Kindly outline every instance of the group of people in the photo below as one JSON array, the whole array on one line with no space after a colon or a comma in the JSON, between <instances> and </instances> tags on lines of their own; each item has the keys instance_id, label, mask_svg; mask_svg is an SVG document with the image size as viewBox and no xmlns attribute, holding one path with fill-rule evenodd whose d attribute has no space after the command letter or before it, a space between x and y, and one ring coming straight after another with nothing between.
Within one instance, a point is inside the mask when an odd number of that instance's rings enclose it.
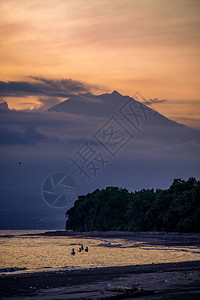
<instances>
[{"instance_id":1,"label":"group of people","mask_svg":"<svg viewBox=\"0 0 200 300\"><path fill-rule=\"evenodd\" d=\"M78 250L78 252L80 252L84 250L86 251L84 252L88 252L88 247L85 248L85 250L82 243L81 246ZM74 255L75 255L75 251L73 247L72 250L71 254Z\"/></svg>"}]
</instances>

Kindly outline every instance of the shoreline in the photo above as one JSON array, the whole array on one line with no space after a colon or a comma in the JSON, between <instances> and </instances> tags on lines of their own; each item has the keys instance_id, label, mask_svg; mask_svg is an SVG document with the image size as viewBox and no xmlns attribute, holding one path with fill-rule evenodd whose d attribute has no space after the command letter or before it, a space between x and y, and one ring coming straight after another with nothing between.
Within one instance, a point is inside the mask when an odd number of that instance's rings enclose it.
<instances>
[{"instance_id":1,"label":"shoreline","mask_svg":"<svg viewBox=\"0 0 200 300\"><path fill-rule=\"evenodd\" d=\"M1 299L6 299L12 297L12 300L19 299L30 299L37 300L42 299L46 300L77 299L126 299L130 298L139 299L143 296L147 299L200 299L200 259L196 261L186 261L180 262L152 264L117 266L89 268L84 269L50 270L34 272L9 273L0 276L0 295ZM138 242L153 246L184 247L193 247L200 248L200 234L192 234L160 232L76 232L64 231L47 231L42 233L26 234L20 234L20 236L59 236L75 238L75 239L88 238L123 239L127 241ZM137 291L131 294L119 293L109 290L108 286L113 288L120 287L134 287Z\"/></svg>"},{"instance_id":2,"label":"shoreline","mask_svg":"<svg viewBox=\"0 0 200 300\"><path fill-rule=\"evenodd\" d=\"M184 247L185 246L189 246L200 247L200 233L191 233L169 232L136 232L114 231L104 231L80 232L68 230L68 231L62 230L64 231L47 231L43 233L33 234L26 234L26 236L37 236L35 235L44 236L61 236L65 237L84 238L102 238L119 239L123 239L129 241L141 242L147 244L151 245L176 246Z\"/></svg>"},{"instance_id":3,"label":"shoreline","mask_svg":"<svg viewBox=\"0 0 200 300\"><path fill-rule=\"evenodd\" d=\"M13 274L4 275L0 279L0 297L16 297L18 299L31 296L34 299L39 299L43 295L43 299L55 299L55 294L57 299L63 299L63 295L67 299L109 299L113 293L106 290L107 285L118 286L129 286L133 285L153 293L148 299L156 299L159 295L159 300L167 294L174 295L186 289L193 294L200 294L200 260L198 261L190 261L174 263L169 263L142 265L114 267L105 267L88 269L74 270L50 271L29 273ZM103 298L97 298L101 296Z\"/></svg>"},{"instance_id":4,"label":"shoreline","mask_svg":"<svg viewBox=\"0 0 200 300\"><path fill-rule=\"evenodd\" d=\"M0 276L0 279L15 279L22 278L20 279L29 278L49 277L54 276L58 277L64 275L69 275L74 276L92 274L96 275L107 274L122 274L120 273L127 274L132 273L136 274L145 273L163 272L163 270L166 272L179 271L200 270L200 260L196 260L194 261L187 261L179 262L151 264L134 265L118 266L96 267L92 268L69 269L65 270L64 269L58 270L42 271L14 273L10 273Z\"/></svg>"}]
</instances>

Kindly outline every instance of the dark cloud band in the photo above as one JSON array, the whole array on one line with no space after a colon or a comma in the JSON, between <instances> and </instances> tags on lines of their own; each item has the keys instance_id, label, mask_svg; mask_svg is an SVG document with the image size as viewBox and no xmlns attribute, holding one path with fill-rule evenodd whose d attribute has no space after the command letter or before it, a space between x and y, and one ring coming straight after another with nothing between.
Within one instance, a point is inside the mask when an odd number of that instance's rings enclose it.
<instances>
[{"instance_id":1,"label":"dark cloud band","mask_svg":"<svg viewBox=\"0 0 200 300\"><path fill-rule=\"evenodd\" d=\"M97 89L97 87L86 83L69 79L58 80L41 78L42 77L30 77L31 81L10 81L6 82L4 81L0 81L0 96L13 97L38 96L43 96L58 97L65 98L79 93L92 91L90 90Z\"/></svg>"}]
</instances>

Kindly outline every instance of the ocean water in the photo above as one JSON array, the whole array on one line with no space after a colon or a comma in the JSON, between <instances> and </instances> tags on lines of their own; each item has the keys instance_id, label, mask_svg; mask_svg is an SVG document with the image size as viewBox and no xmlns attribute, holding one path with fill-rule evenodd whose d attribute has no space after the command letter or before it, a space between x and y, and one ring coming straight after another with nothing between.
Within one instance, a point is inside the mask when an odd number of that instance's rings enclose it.
<instances>
[{"instance_id":1,"label":"ocean water","mask_svg":"<svg viewBox=\"0 0 200 300\"><path fill-rule=\"evenodd\" d=\"M0 274L7 274L11 272L15 273L57 270L103 267L112 266L120 266L158 263L177 262L195 260L200 260L200 249L193 247L179 247L151 246L132 241L127 241L123 239L97 238L57 237L41 236L37 235L33 236L27 236L25 234L38 233L43 231L0 231ZM85 248L87 246L89 250L88 252L83 251L77 252L82 243ZM73 247L75 251L75 255L70 254Z\"/></svg>"}]
</instances>

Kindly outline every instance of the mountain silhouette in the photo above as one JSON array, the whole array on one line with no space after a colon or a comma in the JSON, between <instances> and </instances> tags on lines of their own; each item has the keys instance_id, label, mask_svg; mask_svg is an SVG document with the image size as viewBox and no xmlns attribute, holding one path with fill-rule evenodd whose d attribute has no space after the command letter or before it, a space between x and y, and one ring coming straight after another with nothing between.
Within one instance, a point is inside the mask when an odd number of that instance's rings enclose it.
<instances>
[{"instance_id":1,"label":"mountain silhouette","mask_svg":"<svg viewBox=\"0 0 200 300\"><path fill-rule=\"evenodd\" d=\"M56 105L49 109L49 112L64 112L76 115L81 115L86 116L87 120L91 117L103 118L105 120L112 116L124 124L130 130L134 132L134 136L141 138L145 138L147 140L152 139L152 141L160 141L171 144L171 143L179 144L190 140L191 141L200 142L200 131L193 129L169 119L145 104L134 99L128 96L124 96L114 90L111 94L107 93L100 95L94 95L90 93L76 95ZM128 106L133 107L130 112Z\"/></svg>"},{"instance_id":2,"label":"mountain silhouette","mask_svg":"<svg viewBox=\"0 0 200 300\"><path fill-rule=\"evenodd\" d=\"M0 110L6 111L4 110L9 110L9 108L7 102L3 101L1 102L0 103Z\"/></svg>"}]
</instances>

